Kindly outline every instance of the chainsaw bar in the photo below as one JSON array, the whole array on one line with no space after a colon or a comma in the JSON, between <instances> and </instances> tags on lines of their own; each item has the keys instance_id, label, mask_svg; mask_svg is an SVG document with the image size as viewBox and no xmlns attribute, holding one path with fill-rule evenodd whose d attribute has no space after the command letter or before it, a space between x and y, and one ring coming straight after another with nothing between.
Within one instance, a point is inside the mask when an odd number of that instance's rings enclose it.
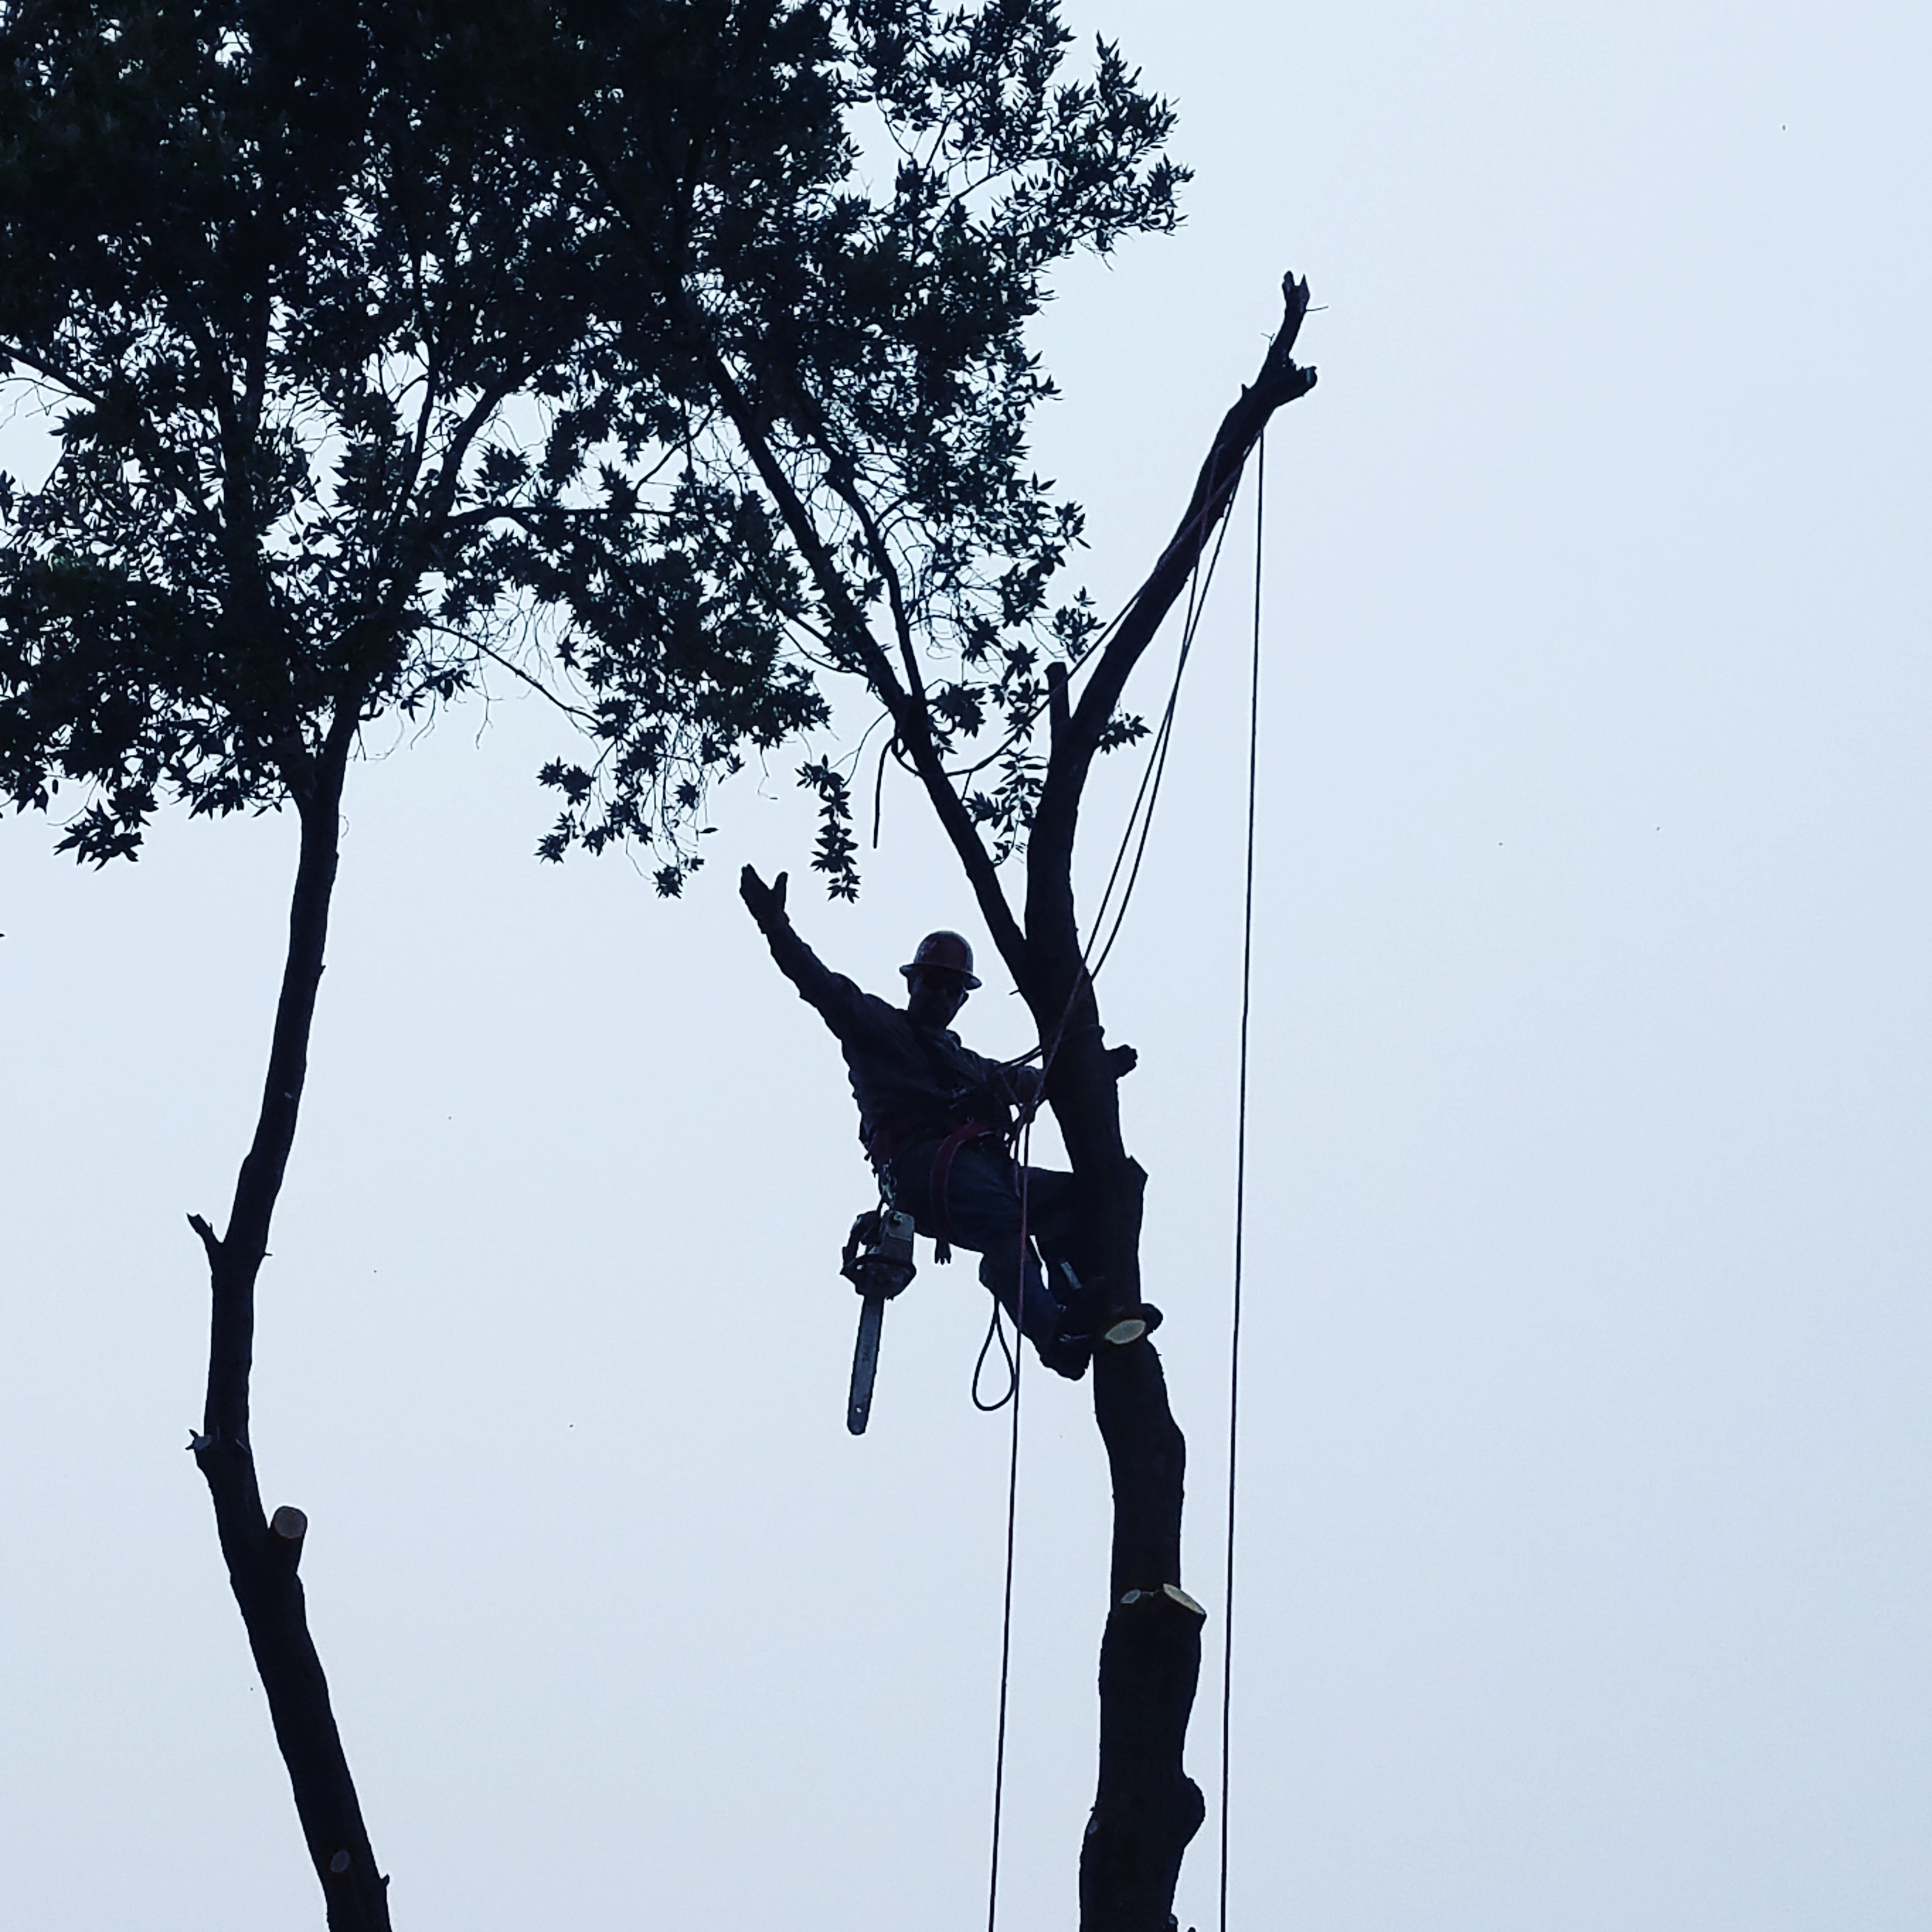
<instances>
[{"instance_id":1,"label":"chainsaw bar","mask_svg":"<svg viewBox=\"0 0 1932 1932\"><path fill-rule=\"evenodd\" d=\"M848 1429L855 1437L866 1432L875 1379L886 1296L867 1294L862 1299L848 1400Z\"/></svg>"}]
</instances>

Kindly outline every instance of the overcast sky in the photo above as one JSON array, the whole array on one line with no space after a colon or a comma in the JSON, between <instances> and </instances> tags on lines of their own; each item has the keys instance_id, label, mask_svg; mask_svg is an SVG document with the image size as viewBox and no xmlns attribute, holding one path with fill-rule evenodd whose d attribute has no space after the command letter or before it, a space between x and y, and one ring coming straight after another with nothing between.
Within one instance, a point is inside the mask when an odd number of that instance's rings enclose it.
<instances>
[{"instance_id":1,"label":"overcast sky","mask_svg":"<svg viewBox=\"0 0 1932 1932\"><path fill-rule=\"evenodd\" d=\"M1903 4L1317 8L1082 1L1076 24L1114 34L1178 101L1185 232L1072 275L1039 334L1067 398L1050 413L1041 460L1090 511L1088 580L1110 609L1176 515L1214 424L1253 370L1290 266L1311 278L1319 389L1278 420L1268 449L1267 665L1232 1882L1234 1923L1312 1932L1918 1932L1932 1918L1927 1294L1928 322L1932 16ZM888 1320L871 1432L842 1426L854 1303L836 1256L870 1196L832 1042L777 976L730 888L738 862L802 872L811 830L782 765L720 800L715 852L686 902L612 858L540 867L536 764L561 748L530 705L448 718L425 742L385 739L350 776L347 838L307 1106L261 1295L255 1438L266 1498L309 1514L311 1620L404 1932L674 1927L966 1932L983 1921L1006 1432L966 1389L985 1302L968 1266L927 1262ZM206 1272L185 1210L223 1214L254 1118L293 859L293 826L168 820L137 867L82 874L42 822L0 827L0 1412L10 1443L0 1672L0 1855L10 1922L38 1932L262 1932L320 1924L314 1886L191 1459L206 1324ZM1220 1624L1250 496L1182 699L1174 764L1132 920L1102 986L1113 1038L1136 1042L1130 1144L1149 1168L1148 1291L1169 1316L1160 1344L1192 1449L1187 1585ZM1066 1927L1090 1792L1108 1488L1084 1384L1028 1386L1003 1923ZM794 893L800 929L833 962L878 988L935 923L980 934L902 783L856 910ZM1027 1043L997 966L961 1022L974 1043ZM1214 1824L1190 1856L1181 1923L1211 1922ZM1190 1759L1211 1786L1216 1698L1204 1684ZM1118 770L1090 814L1100 847L1125 807ZM31 425L7 430L8 467L34 462Z\"/></svg>"}]
</instances>

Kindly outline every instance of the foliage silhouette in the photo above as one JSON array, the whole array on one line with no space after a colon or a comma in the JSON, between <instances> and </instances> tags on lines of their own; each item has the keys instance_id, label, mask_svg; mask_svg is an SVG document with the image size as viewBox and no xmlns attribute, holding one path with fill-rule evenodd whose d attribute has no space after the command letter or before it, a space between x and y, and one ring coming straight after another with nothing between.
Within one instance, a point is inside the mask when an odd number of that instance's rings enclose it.
<instances>
[{"instance_id":1,"label":"foliage silhouette","mask_svg":"<svg viewBox=\"0 0 1932 1932\"><path fill-rule=\"evenodd\" d=\"M659 890L674 892L696 860L690 834L710 776L822 718L823 703L783 646L801 591L775 519L753 491L666 460L665 436L682 418L677 362L649 332L614 326L597 284L610 253L568 171L516 138L497 90L505 70L557 76L559 51L590 57L543 8L319 4L7 0L0 4L0 374L58 412L56 460L36 484L0 478L0 786L17 807L65 811L62 846L94 864L135 855L154 812L172 800L202 815L288 808L299 834L286 952L260 1112L223 1232L192 1216L210 1264L212 1324L207 1396L194 1448L332 1927L386 1928L388 1905L310 1631L298 1568L306 1519L262 1508L250 1411L255 1289L296 1126L337 868L340 797L363 732L382 718L427 718L494 675L535 685L597 746L611 797L584 842L626 836L657 848ZM651 49L635 110L674 120L670 90L703 88L719 20L745 19L735 58L763 76L760 111L678 189L698 200L735 200L834 140L825 91L785 51L808 11L669 4L613 11L617 43Z\"/></svg>"},{"instance_id":2,"label":"foliage silhouette","mask_svg":"<svg viewBox=\"0 0 1932 1932\"><path fill-rule=\"evenodd\" d=\"M692 855L680 842L710 772L820 716L806 676L778 657L798 590L769 514L729 482L626 463L640 426L675 422L679 400L653 377L649 343L610 340L589 299L592 252L579 209L493 116L488 74L542 19L394 8L31 4L8 9L0 88L0 353L61 405L58 461L40 487L0 490L0 778L16 805L46 806L64 782L83 796L62 843L91 861L131 855L159 800L173 796L202 814L298 803L315 788L331 721L419 716L476 686L493 666L538 681L618 754L624 805L588 835L658 840L679 876ZM701 38L711 10L656 9L681 34Z\"/></svg>"},{"instance_id":3,"label":"foliage silhouette","mask_svg":"<svg viewBox=\"0 0 1932 1932\"><path fill-rule=\"evenodd\" d=\"M1078 74L1053 0L481 0L476 5L0 0L0 358L62 412L53 471L32 488L0 479L0 784L17 807L68 811L62 844L93 863L132 855L163 802L202 814L290 808L300 833L289 945L260 1117L224 1230L195 1218L210 1262L213 1313L207 1405L194 1444L333 1927L386 1928L387 1904L304 1618L298 1513L262 1510L248 1407L255 1285L296 1127L335 873L342 788L364 730L382 717L428 717L495 678L533 686L566 716L572 742L539 774L557 801L542 856L624 842L651 848L664 893L689 876L708 785L746 756L806 741L799 776L822 814L815 863L836 895L856 890L852 752L815 738L844 688L880 708L888 754L916 775L1041 1030L1054 1105L1084 1194L1086 1274L1118 1312L1138 1308L1140 1171L1127 1156L1071 886L1075 825L1092 760L1144 731L1121 701L1129 675L1188 578L1268 416L1312 382L1288 356L1306 296L1292 284L1282 336L1220 428L1174 538L1112 627L1056 584L1083 529L1080 512L1029 466L1028 424L1053 387L1026 338L1058 264L1174 225L1182 172L1162 152L1173 115L1106 42ZM1180 1766L1199 1626L1178 1586L1181 1448L1154 1348L1138 1341L1096 1360L1095 1400L1117 1486L1112 1606L1102 1645L1100 1790L1082 1855L1082 1922L1093 1932L1162 1927L1201 1800ZM1009 900L1000 867L1024 854L1024 900Z\"/></svg>"},{"instance_id":4,"label":"foliage silhouette","mask_svg":"<svg viewBox=\"0 0 1932 1932\"><path fill-rule=\"evenodd\" d=\"M670 152L620 105L596 117L552 117L548 138L603 202L616 327L662 333L689 370L688 464L700 477L760 490L804 591L788 642L822 692L875 706L886 749L917 778L1040 1031L1047 1089L1079 1184L1081 1274L1124 1339L1094 1357L1095 1410L1113 1468L1115 1508L1110 1609L1102 1644L1100 1774L1080 1862L1084 1932L1164 1932L1184 1853L1204 1810L1181 1757L1199 1662L1201 1611L1179 1585L1184 1442L1169 1412L1157 1352L1142 1336L1138 1239L1144 1174L1125 1150L1116 1086L1121 1064L1106 1046L1072 881L1078 809L1095 758L1145 732L1123 702L1129 678L1229 508L1246 458L1273 413L1314 383L1292 356L1308 296L1290 277L1280 335L1216 432L1176 532L1121 616L1103 630L1085 598L1054 595L1082 518L1028 466L1027 428L1053 387L1026 340L1054 269L1072 254L1173 226L1180 172L1161 152L1173 115L1104 41L1084 75L1066 72L1070 38L1052 0L986 0L950 8L853 0L826 14L843 143L796 190L687 235L652 225L650 186L703 152L701 136ZM857 890L851 796L864 742L800 768L821 814L814 865L839 898ZM585 806L561 818L550 850L594 836L625 792L586 766L569 775ZM1024 898L1010 898L1001 867L1024 854Z\"/></svg>"}]
</instances>

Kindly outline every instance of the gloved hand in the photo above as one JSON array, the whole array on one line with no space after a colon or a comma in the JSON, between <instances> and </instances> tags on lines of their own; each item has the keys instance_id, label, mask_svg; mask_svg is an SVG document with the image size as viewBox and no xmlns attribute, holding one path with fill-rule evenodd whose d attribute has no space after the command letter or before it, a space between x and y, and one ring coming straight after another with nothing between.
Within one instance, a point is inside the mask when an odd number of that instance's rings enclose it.
<instances>
[{"instance_id":1,"label":"gloved hand","mask_svg":"<svg viewBox=\"0 0 1932 1932\"><path fill-rule=\"evenodd\" d=\"M1106 1054L1106 1060L1109 1070L1117 1082L1138 1066L1138 1050L1130 1045L1123 1045L1110 1048Z\"/></svg>"},{"instance_id":2,"label":"gloved hand","mask_svg":"<svg viewBox=\"0 0 1932 1932\"><path fill-rule=\"evenodd\" d=\"M748 863L741 870L740 886L741 896L754 920L763 930L786 924L785 899L788 874L780 872L772 885L767 886L752 866Z\"/></svg>"}]
</instances>

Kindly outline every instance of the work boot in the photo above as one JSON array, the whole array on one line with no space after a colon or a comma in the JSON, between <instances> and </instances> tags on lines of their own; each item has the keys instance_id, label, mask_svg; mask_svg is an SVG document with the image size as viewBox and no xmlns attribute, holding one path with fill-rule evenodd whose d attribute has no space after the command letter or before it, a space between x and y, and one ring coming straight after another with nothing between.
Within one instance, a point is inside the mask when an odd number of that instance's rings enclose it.
<instances>
[{"instance_id":1,"label":"work boot","mask_svg":"<svg viewBox=\"0 0 1932 1932\"><path fill-rule=\"evenodd\" d=\"M1034 1344L1042 1364L1066 1378L1076 1382L1084 1376L1092 1353L1093 1341L1089 1335L1059 1333L1049 1338L1042 1338Z\"/></svg>"},{"instance_id":2,"label":"work boot","mask_svg":"<svg viewBox=\"0 0 1932 1932\"><path fill-rule=\"evenodd\" d=\"M1090 1333L1102 1317L1106 1300L1105 1278L1096 1274L1084 1279L1076 1273L1071 1262L1062 1258L1055 1262L1052 1278L1056 1299L1064 1312L1064 1327Z\"/></svg>"}]
</instances>

